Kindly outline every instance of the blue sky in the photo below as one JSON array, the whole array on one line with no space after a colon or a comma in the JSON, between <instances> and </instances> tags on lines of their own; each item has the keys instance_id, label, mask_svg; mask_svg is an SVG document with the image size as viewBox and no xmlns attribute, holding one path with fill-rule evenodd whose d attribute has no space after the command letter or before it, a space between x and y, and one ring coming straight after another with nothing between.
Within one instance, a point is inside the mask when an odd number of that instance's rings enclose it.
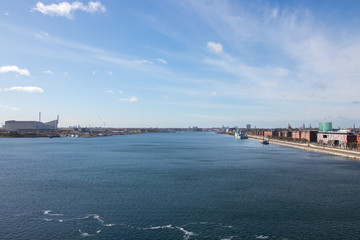
<instances>
[{"instance_id":1,"label":"blue sky","mask_svg":"<svg viewBox=\"0 0 360 240\"><path fill-rule=\"evenodd\" d=\"M0 5L0 123L10 120L38 120L38 112L42 112L42 121L50 121L60 115L60 126L153 127L186 127L190 126L213 127L224 125L244 127L248 123L258 127L284 127L289 123L296 128L302 124L316 126L321 121L332 121L334 126L348 127L360 124L360 16L360 1L172 1L168 0L96 1L61 1L1 0Z\"/></svg>"}]
</instances>

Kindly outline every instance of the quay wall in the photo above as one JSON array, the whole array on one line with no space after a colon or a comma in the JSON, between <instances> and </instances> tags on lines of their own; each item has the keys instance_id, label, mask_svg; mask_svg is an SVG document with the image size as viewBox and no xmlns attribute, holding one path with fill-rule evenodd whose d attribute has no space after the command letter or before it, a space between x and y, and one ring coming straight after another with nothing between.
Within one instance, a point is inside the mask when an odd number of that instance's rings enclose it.
<instances>
[{"instance_id":1,"label":"quay wall","mask_svg":"<svg viewBox=\"0 0 360 240\"><path fill-rule=\"evenodd\" d=\"M278 140L273 139L269 139L270 144L274 144L291 147L301 149L308 151L310 151L329 154L336 155L344 157L358 159L360 160L360 152L343 149L336 149L324 146L320 146L312 144L302 143L296 143ZM257 140L258 141L262 141L264 137L258 136L248 135L249 139Z\"/></svg>"}]
</instances>

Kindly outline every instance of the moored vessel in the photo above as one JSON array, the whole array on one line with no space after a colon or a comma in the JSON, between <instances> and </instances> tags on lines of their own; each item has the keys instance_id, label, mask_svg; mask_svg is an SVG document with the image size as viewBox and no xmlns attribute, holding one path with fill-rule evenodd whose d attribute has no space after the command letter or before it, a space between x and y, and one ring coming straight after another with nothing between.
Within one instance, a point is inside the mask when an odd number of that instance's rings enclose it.
<instances>
[{"instance_id":1,"label":"moored vessel","mask_svg":"<svg viewBox=\"0 0 360 240\"><path fill-rule=\"evenodd\" d=\"M235 138L238 139L247 139L248 138L245 134L241 129L237 129L235 133Z\"/></svg>"}]
</instances>

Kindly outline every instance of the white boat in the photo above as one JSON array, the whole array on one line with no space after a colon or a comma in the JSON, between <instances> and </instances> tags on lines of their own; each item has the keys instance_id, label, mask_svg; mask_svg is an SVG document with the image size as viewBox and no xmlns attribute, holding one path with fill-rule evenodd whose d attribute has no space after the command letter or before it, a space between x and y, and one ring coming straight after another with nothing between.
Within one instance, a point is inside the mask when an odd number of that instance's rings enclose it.
<instances>
[{"instance_id":1,"label":"white boat","mask_svg":"<svg viewBox=\"0 0 360 240\"><path fill-rule=\"evenodd\" d=\"M237 129L235 133L235 138L238 139L247 139L248 138L245 134L241 129Z\"/></svg>"}]
</instances>

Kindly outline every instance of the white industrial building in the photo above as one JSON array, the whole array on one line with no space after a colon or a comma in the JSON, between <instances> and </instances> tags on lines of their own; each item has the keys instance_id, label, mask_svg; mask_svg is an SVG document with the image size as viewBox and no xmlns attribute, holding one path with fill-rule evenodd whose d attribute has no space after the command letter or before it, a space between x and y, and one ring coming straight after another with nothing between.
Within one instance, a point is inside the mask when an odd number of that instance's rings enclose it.
<instances>
[{"instance_id":1,"label":"white industrial building","mask_svg":"<svg viewBox=\"0 0 360 240\"><path fill-rule=\"evenodd\" d=\"M17 121L13 120L7 121L5 123L5 129L9 131L17 131L36 130L56 130L58 125L59 117L56 118L58 119L48 122L44 122L46 123L40 122L41 118L39 116L39 121Z\"/></svg>"}]
</instances>

